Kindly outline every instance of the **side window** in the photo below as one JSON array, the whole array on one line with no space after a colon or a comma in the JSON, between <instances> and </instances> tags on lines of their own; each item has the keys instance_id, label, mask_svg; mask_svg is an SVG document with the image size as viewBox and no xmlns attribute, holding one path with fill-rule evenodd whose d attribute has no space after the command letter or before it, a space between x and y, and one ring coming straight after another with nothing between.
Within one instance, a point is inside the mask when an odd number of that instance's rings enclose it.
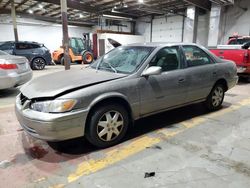
<instances>
[{"instance_id":1,"label":"side window","mask_svg":"<svg viewBox=\"0 0 250 188\"><path fill-rule=\"evenodd\" d=\"M40 48L40 45L36 44L29 44L30 48Z\"/></svg>"},{"instance_id":2,"label":"side window","mask_svg":"<svg viewBox=\"0 0 250 188\"><path fill-rule=\"evenodd\" d=\"M159 66L161 67L163 72L179 69L180 67L180 55L178 51L179 47L167 47L158 51L158 52L155 57L151 60L150 65L151 66Z\"/></svg>"},{"instance_id":3,"label":"side window","mask_svg":"<svg viewBox=\"0 0 250 188\"><path fill-rule=\"evenodd\" d=\"M7 42L9 43L6 43L0 44L0 50L9 50L13 49L14 46L13 43Z\"/></svg>"},{"instance_id":4,"label":"side window","mask_svg":"<svg viewBox=\"0 0 250 188\"><path fill-rule=\"evenodd\" d=\"M27 43L17 43L16 45L16 49L19 50L24 50L31 49L31 45Z\"/></svg>"},{"instance_id":5,"label":"side window","mask_svg":"<svg viewBox=\"0 0 250 188\"><path fill-rule=\"evenodd\" d=\"M208 54L201 49L195 46L183 46L184 52L186 58L187 64L188 67L199 66L203 65L212 64L213 62L208 55Z\"/></svg>"}]
</instances>

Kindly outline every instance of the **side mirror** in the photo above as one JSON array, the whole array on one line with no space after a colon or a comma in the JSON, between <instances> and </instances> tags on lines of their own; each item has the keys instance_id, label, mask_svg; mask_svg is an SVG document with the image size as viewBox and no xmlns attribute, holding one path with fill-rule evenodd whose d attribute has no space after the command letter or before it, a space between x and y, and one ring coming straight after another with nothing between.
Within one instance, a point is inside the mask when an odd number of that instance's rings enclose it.
<instances>
[{"instance_id":1,"label":"side mirror","mask_svg":"<svg viewBox=\"0 0 250 188\"><path fill-rule=\"evenodd\" d=\"M142 73L142 76L146 76L145 77L153 75L158 75L162 73L162 68L158 66L152 66L148 68Z\"/></svg>"}]
</instances>

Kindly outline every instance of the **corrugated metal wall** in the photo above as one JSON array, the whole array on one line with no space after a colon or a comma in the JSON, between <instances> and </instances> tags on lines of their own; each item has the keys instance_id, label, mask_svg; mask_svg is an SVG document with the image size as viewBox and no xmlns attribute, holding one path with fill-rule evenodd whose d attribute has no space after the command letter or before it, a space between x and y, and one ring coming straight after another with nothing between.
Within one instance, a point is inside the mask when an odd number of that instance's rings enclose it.
<instances>
[{"instance_id":1,"label":"corrugated metal wall","mask_svg":"<svg viewBox=\"0 0 250 188\"><path fill-rule=\"evenodd\" d=\"M181 42L182 40L182 33L183 21L183 17L181 16L174 16L170 17L166 17L156 18L153 20L153 25L152 42Z\"/></svg>"}]
</instances>

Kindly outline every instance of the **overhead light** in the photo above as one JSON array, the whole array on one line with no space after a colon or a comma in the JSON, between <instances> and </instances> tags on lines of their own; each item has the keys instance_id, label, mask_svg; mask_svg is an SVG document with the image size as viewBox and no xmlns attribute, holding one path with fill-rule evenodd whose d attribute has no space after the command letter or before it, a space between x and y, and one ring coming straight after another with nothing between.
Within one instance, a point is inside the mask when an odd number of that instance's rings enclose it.
<instances>
[{"instance_id":1,"label":"overhead light","mask_svg":"<svg viewBox=\"0 0 250 188\"><path fill-rule=\"evenodd\" d=\"M134 19L132 18L119 16L111 15L103 14L102 16L106 18L111 18L115 20L126 20L131 21Z\"/></svg>"},{"instance_id":2,"label":"overhead light","mask_svg":"<svg viewBox=\"0 0 250 188\"><path fill-rule=\"evenodd\" d=\"M138 0L139 3L144 3L144 0Z\"/></svg>"},{"instance_id":3,"label":"overhead light","mask_svg":"<svg viewBox=\"0 0 250 188\"><path fill-rule=\"evenodd\" d=\"M40 4L37 6L41 9L43 9L43 5L41 4Z\"/></svg>"},{"instance_id":4,"label":"overhead light","mask_svg":"<svg viewBox=\"0 0 250 188\"><path fill-rule=\"evenodd\" d=\"M121 2L113 7L113 9L119 9L124 8L128 8L128 5L122 1Z\"/></svg>"},{"instance_id":5,"label":"overhead light","mask_svg":"<svg viewBox=\"0 0 250 188\"><path fill-rule=\"evenodd\" d=\"M121 2L120 6L121 4L121 8L128 8L128 5L126 3L122 2Z\"/></svg>"},{"instance_id":6,"label":"overhead light","mask_svg":"<svg viewBox=\"0 0 250 188\"><path fill-rule=\"evenodd\" d=\"M29 14L33 14L33 10L29 9L28 12Z\"/></svg>"}]
</instances>

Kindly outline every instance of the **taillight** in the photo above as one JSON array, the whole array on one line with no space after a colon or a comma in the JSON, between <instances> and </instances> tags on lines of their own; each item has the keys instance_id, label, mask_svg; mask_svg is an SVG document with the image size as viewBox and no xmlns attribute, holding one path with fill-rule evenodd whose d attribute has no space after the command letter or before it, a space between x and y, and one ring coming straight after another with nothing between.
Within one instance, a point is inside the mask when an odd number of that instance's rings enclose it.
<instances>
[{"instance_id":1,"label":"taillight","mask_svg":"<svg viewBox=\"0 0 250 188\"><path fill-rule=\"evenodd\" d=\"M250 62L248 51L247 50L244 54L244 58L243 63L247 63Z\"/></svg>"},{"instance_id":2,"label":"taillight","mask_svg":"<svg viewBox=\"0 0 250 188\"><path fill-rule=\"evenodd\" d=\"M0 69L10 70L11 69L17 69L17 65L15 64L0 64Z\"/></svg>"}]
</instances>

